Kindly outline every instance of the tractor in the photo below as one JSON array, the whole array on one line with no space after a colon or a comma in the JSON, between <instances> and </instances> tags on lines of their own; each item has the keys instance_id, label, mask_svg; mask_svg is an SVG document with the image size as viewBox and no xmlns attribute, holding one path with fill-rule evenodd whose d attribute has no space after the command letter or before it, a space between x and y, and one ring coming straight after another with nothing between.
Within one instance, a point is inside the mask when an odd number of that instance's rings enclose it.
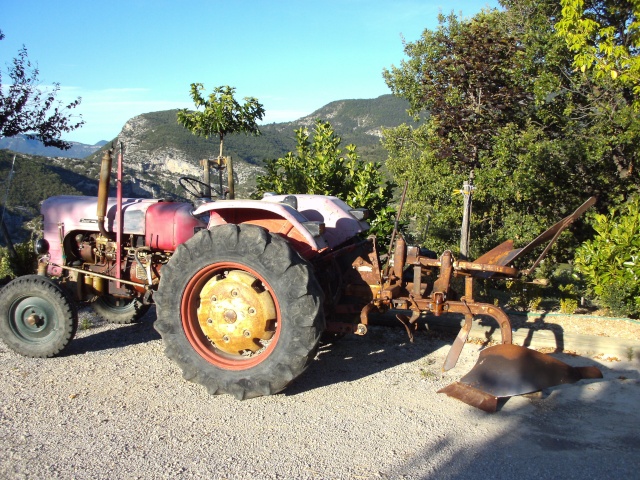
<instances>
[{"instance_id":1,"label":"tractor","mask_svg":"<svg viewBox=\"0 0 640 480\"><path fill-rule=\"evenodd\" d=\"M512 345L509 317L497 306L476 302L473 296L474 277L516 278L522 273L513 266L514 260L542 243L549 243L536 265L561 232L593 203L592 199L524 248L515 249L509 240L474 261L456 260L448 250L439 257L419 247L409 246L395 230L386 261L382 261L375 237L365 237L368 227L366 210L352 208L337 197L314 195L269 195L258 201L206 198L210 186L191 177L180 177L179 184L194 197L194 202L177 202L160 199L122 198L122 145L117 158L116 197L109 197L114 152L110 149L103 154L97 197L55 196L42 202L43 236L34 243L39 257L37 273L14 279L0 291L0 337L11 350L29 357L51 357L63 353L74 336L78 323L77 305L88 304L105 320L126 325L141 318L153 303L156 307L155 328L162 338L167 356L179 365L186 379L203 385L210 394L230 394L241 400L280 392L308 367L323 335L366 334L372 315L392 312L411 336L421 315L461 314L465 318L443 367L446 371L454 366L475 319L482 315L496 319L502 342L482 352L496 382L473 371L443 392L487 411L496 411L498 398L538 390L544 387L598 376L598 372L577 369L526 348ZM524 379L515 374L505 382L500 373L505 364L526 364L529 372ZM453 277L464 277L464 293L460 296L452 287Z\"/></svg>"}]
</instances>

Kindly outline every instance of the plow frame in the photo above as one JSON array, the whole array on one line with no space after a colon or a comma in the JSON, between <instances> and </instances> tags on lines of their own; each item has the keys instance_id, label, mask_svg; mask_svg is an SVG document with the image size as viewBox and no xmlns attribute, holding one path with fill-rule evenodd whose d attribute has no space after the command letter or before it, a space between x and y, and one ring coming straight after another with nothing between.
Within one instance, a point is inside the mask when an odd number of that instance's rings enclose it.
<instances>
[{"instance_id":1,"label":"plow frame","mask_svg":"<svg viewBox=\"0 0 640 480\"><path fill-rule=\"evenodd\" d=\"M362 279L369 285L373 298L360 312L360 323L356 325L328 322L328 331L349 331L362 335L366 334L370 314L387 312L391 309L410 310L411 317L397 313L396 318L404 325L411 339L419 317L427 313L436 316L451 314L463 314L464 321L443 365L443 372L454 367L471 330L473 320L478 316L488 316L496 321L500 331L502 344L512 344L512 327L508 316L500 307L487 303L477 302L474 298L474 280L490 278L513 279L532 273L548 253L563 231L597 201L592 197L575 211L548 229L523 248L514 248L513 241L508 240L473 261L455 259L451 251L447 250L438 259L422 253L420 248L406 245L404 238L395 231L394 236L393 251L385 268L381 268L374 240L370 239L372 246L365 261L360 257L352 264L352 269L361 273ZM520 270L513 266L514 261L546 243L543 251L528 269ZM457 277L464 277L464 295L458 297L452 286L452 280ZM436 272L438 277L430 283L424 280Z\"/></svg>"}]
</instances>

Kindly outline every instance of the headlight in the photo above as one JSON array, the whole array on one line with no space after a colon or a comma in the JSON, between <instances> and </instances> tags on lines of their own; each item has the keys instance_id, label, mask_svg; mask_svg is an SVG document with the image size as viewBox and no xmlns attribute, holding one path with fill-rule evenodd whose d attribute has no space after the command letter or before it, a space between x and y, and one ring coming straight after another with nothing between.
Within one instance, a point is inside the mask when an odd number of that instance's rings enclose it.
<instances>
[{"instance_id":1,"label":"headlight","mask_svg":"<svg viewBox=\"0 0 640 480\"><path fill-rule=\"evenodd\" d=\"M49 249L49 242L46 240L42 238L38 239L34 242L34 248L35 252L39 255L48 253Z\"/></svg>"}]
</instances>

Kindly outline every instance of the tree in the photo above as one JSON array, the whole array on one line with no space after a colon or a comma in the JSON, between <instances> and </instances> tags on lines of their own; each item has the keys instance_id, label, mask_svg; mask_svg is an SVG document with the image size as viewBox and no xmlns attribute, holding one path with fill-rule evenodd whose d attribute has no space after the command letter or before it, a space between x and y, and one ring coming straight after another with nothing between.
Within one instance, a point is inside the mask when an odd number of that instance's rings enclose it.
<instances>
[{"instance_id":1,"label":"tree","mask_svg":"<svg viewBox=\"0 0 640 480\"><path fill-rule=\"evenodd\" d=\"M12 137L23 133L29 138L39 139L46 146L51 146L63 149L69 149L72 145L59 137L64 133L68 133L80 127L85 123L80 116L75 124L71 119L71 111L80 104L80 98L66 105L55 99L61 87L56 82L51 90L38 88L40 70L29 61L27 49L23 46L8 69L8 76L11 81L7 87L2 85L2 74L0 70L0 137ZM4 39L4 35L0 30L0 40Z\"/></svg>"},{"instance_id":2,"label":"tree","mask_svg":"<svg viewBox=\"0 0 640 480\"><path fill-rule=\"evenodd\" d=\"M255 97L244 97L245 103L241 106L234 98L235 88L227 86L216 87L206 100L202 95L203 83L192 83L190 95L197 109L204 107L202 111L190 111L186 109L179 110L177 114L177 121L195 135L207 138L214 135L219 137L220 144L219 157L223 156L224 137L229 134L236 133L243 133L257 135L261 134L256 121L262 120L265 112L262 104Z\"/></svg>"},{"instance_id":3,"label":"tree","mask_svg":"<svg viewBox=\"0 0 640 480\"><path fill-rule=\"evenodd\" d=\"M610 309L614 315L635 316L640 315L640 197L634 197L619 208L610 208L608 215L600 214L594 216L593 225L596 232L594 238L581 245L576 251L575 262L577 269L585 278L589 291L597 298L601 305Z\"/></svg>"},{"instance_id":4,"label":"tree","mask_svg":"<svg viewBox=\"0 0 640 480\"><path fill-rule=\"evenodd\" d=\"M571 51L575 53L574 66L584 72L588 69L593 69L596 78L608 76L632 90L635 97L634 103L636 109L640 108L640 58L638 54L640 47L640 0L561 0L562 10L560 19L556 25L558 33L566 42Z\"/></svg>"},{"instance_id":5,"label":"tree","mask_svg":"<svg viewBox=\"0 0 640 480\"><path fill-rule=\"evenodd\" d=\"M410 112L418 121L420 112L428 112L428 119L436 131L438 140L433 146L436 155L441 158L448 158L455 169L464 170L477 166L480 152L488 148L492 137L498 127L517 120L523 113L521 105L530 100L531 96L516 57L520 48L516 38L504 31L498 23L499 15L495 13L481 13L469 21L460 21L455 15L439 16L440 27L434 31L425 30L420 41L406 44L405 52L411 59L402 63L401 68L392 67L391 71L385 70L384 77L393 93L406 98L410 103Z\"/></svg>"},{"instance_id":6,"label":"tree","mask_svg":"<svg viewBox=\"0 0 640 480\"><path fill-rule=\"evenodd\" d=\"M316 120L312 138L307 127L295 130L297 144L296 151L287 153L284 157L265 161L266 174L257 178L258 197L267 191L279 194L309 194L334 195L354 207L368 209L373 217L370 219L371 231L381 237L390 235L393 225L393 209L390 205L393 193L393 184L382 179L381 164L365 162L359 156L355 145L347 145L345 156L339 148L341 142L330 123Z\"/></svg>"},{"instance_id":7,"label":"tree","mask_svg":"<svg viewBox=\"0 0 640 480\"><path fill-rule=\"evenodd\" d=\"M622 201L638 188L637 164L640 140L640 122L632 111L620 85L574 71L573 56L562 39L556 35L554 24L560 12L555 0L502 0L505 10L483 12L468 20L459 20L456 16L441 17L438 30L424 32L421 39L404 47L410 59L384 73L391 91L410 100L412 114L423 118L416 127L405 125L384 132L384 143L389 155L387 166L397 180L408 179L411 187L405 212L415 220L415 230L420 233L428 225L427 246L433 249L449 248L458 242L463 207L451 192L460 188L470 169L475 169L475 186L472 223L472 254L477 255L510 237L522 246L549 225L576 208L590 195L598 195L600 208ZM564 234L557 252L567 259L568 248L576 245L580 238Z\"/></svg>"},{"instance_id":8,"label":"tree","mask_svg":"<svg viewBox=\"0 0 640 480\"><path fill-rule=\"evenodd\" d=\"M532 102L531 81L524 72L519 39L504 30L501 12L483 12L470 20L461 20L453 14L439 17L439 27L434 31L426 30L418 41L404 45L409 60L384 72L384 77L392 92L410 101L410 113L420 124L416 127L405 125L384 132L384 144L389 153L388 167L398 180L408 180L410 185L406 213L416 219L417 231L427 231L429 249L449 249L459 236L462 207L453 197L453 191L461 187L471 170L485 170L497 131L510 125L523 125L528 113L524 107ZM474 237L493 241L491 231L500 230L501 212L495 212L495 199L478 190L473 211L485 217L482 224L476 223ZM480 185L485 181L480 171Z\"/></svg>"}]
</instances>

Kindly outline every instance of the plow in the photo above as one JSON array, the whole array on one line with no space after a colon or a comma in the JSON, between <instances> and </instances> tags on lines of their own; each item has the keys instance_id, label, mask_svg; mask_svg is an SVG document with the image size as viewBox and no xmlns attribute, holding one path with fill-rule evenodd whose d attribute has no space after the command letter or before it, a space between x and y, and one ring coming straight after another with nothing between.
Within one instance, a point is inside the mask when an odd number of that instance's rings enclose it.
<instances>
[{"instance_id":1,"label":"plow","mask_svg":"<svg viewBox=\"0 0 640 480\"><path fill-rule=\"evenodd\" d=\"M514 279L533 272L563 231L596 202L593 197L524 247L516 249L510 239L473 261L456 259L450 250L438 255L417 246L410 246L395 229L386 261L380 256L375 237L364 238L368 229L366 210L352 208L337 197L317 195L269 195L260 200L238 200L210 197L211 186L194 178L182 177L179 183L194 200L179 202L160 199L124 198L122 192L123 149L121 144L114 195L109 194L114 151L103 154L98 197L57 196L42 202L44 233L34 246L39 255L37 273L15 279L0 291L0 337L9 348L22 355L43 358L63 354L74 337L78 323L77 307L87 305L107 321L123 324L138 321L154 303L156 308L155 328L161 335L167 357L177 363L186 379L203 385L210 394L230 394L241 400L278 393L304 372L314 358L322 335L366 335L372 315L393 313L411 338L422 315L461 315L465 318L442 367L446 372L455 366L476 318L493 318L500 333L500 343L483 349L473 370L440 392L488 412L497 411L499 399L603 375L594 367L574 368L552 357L512 343L512 329L508 315L497 306L475 300L474 281L487 278ZM515 268L515 261L543 249L527 271ZM463 279L464 292L455 292L453 279Z\"/></svg>"}]
</instances>

